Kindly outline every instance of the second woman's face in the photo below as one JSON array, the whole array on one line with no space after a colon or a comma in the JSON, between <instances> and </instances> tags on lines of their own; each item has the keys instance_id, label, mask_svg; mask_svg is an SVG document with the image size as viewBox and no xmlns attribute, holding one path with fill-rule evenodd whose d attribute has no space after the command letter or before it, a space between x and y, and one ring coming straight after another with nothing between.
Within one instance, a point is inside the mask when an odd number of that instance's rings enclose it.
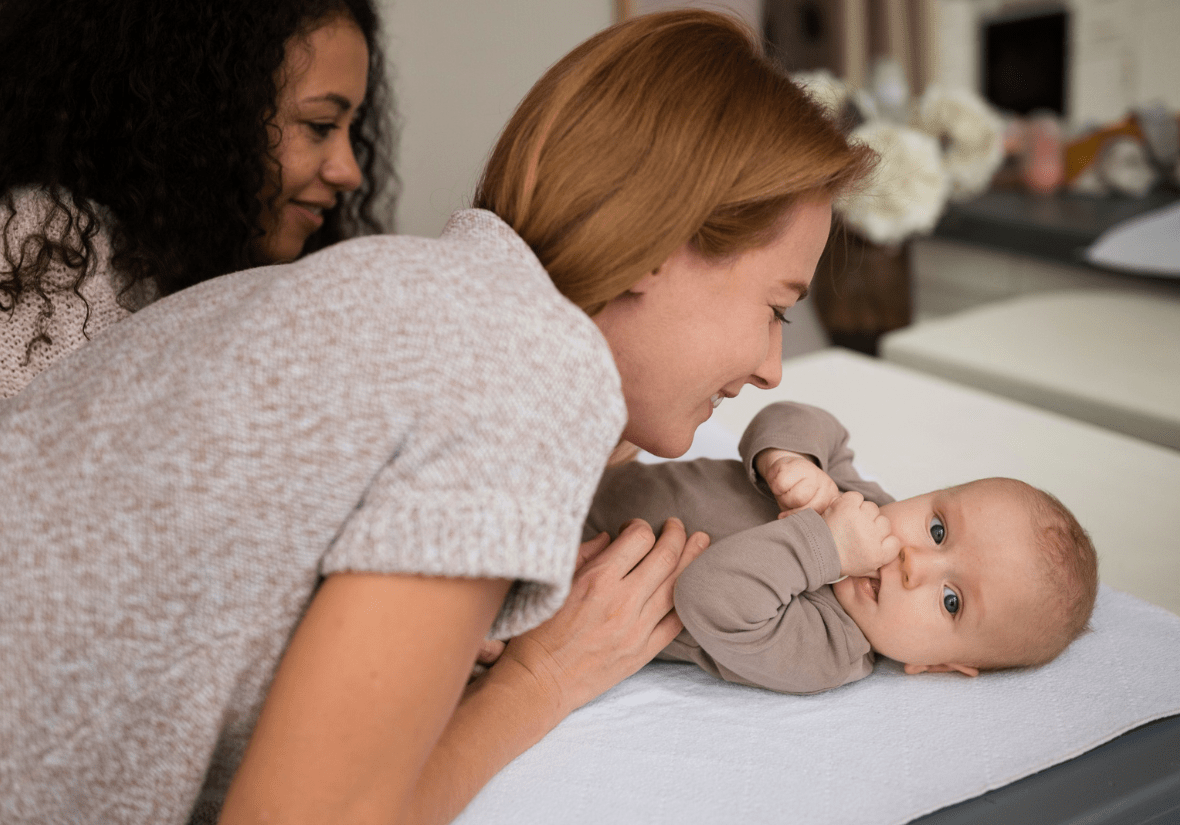
<instances>
[{"instance_id":1,"label":"second woman's face","mask_svg":"<svg viewBox=\"0 0 1180 825\"><path fill-rule=\"evenodd\" d=\"M260 258L269 263L293 260L300 255L308 238L323 224L323 213L334 206L340 193L354 190L363 182L350 139L350 128L367 88L369 55L363 34L351 20L338 18L314 30L307 38L295 38L288 46L275 120L281 136L274 154L279 166L281 187L263 193L263 211L260 221L264 234L257 247Z\"/></svg>"},{"instance_id":2,"label":"second woman's face","mask_svg":"<svg viewBox=\"0 0 1180 825\"><path fill-rule=\"evenodd\" d=\"M761 388L776 387L781 378L782 340L781 312L805 296L827 239L831 220L831 201L827 197L803 201L791 211L779 236L769 244L722 262L704 260L688 244L677 251L656 271L647 275L628 292L611 301L593 318L611 346L621 377L629 418L623 438L658 456L679 457L690 447L697 427L707 419L722 398L735 396L747 382Z\"/></svg>"}]
</instances>

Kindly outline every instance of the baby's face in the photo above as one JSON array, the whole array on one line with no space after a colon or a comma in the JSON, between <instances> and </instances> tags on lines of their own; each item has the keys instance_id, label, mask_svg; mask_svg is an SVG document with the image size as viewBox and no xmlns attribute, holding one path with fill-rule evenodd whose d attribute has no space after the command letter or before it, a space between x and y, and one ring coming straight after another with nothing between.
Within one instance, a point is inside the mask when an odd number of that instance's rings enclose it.
<instances>
[{"instance_id":1,"label":"baby's face","mask_svg":"<svg viewBox=\"0 0 1180 825\"><path fill-rule=\"evenodd\" d=\"M903 549L897 559L878 570L878 577L848 577L832 586L839 602L864 633L875 652L906 664L908 673L948 666L968 672L1018 644L1023 626L1036 615L1040 594L1033 522L1014 485L990 478L882 506Z\"/></svg>"}]
</instances>

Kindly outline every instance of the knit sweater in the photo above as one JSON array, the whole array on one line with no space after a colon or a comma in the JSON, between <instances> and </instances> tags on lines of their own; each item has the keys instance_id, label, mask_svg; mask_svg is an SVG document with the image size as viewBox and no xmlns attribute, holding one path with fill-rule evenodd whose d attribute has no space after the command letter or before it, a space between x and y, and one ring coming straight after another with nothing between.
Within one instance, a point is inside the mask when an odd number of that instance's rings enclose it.
<instances>
[{"instance_id":1,"label":"knit sweater","mask_svg":"<svg viewBox=\"0 0 1180 825\"><path fill-rule=\"evenodd\" d=\"M227 275L162 299L102 334L0 406L0 482L5 499L0 558L0 822L212 822L244 750L279 659L322 577L341 570L516 579L492 629L500 637L518 634L551 616L567 595L581 530L594 488L626 420L621 384L608 346L589 317L560 295L527 245L493 213L471 210L456 213L439 240L382 236L344 242L294 263Z\"/></svg>"},{"instance_id":2,"label":"knit sweater","mask_svg":"<svg viewBox=\"0 0 1180 825\"><path fill-rule=\"evenodd\" d=\"M93 270L82 282L76 294L73 287L79 270L67 266L59 259L53 259L42 279L43 296L31 291L24 292L10 311L0 311L0 399L13 396L53 362L76 349L107 328L158 297L154 284L143 283L133 290L124 290L125 281L110 267L109 213L97 206L100 227L93 239L94 251ZM32 254L36 248L24 249L30 238L42 232L45 221L53 211L53 202L43 190L21 187L12 193L15 208L10 211L0 199L0 271L11 267L4 257L19 261L22 254ZM47 234L52 238L61 232L72 212L57 210L49 224Z\"/></svg>"}]
</instances>

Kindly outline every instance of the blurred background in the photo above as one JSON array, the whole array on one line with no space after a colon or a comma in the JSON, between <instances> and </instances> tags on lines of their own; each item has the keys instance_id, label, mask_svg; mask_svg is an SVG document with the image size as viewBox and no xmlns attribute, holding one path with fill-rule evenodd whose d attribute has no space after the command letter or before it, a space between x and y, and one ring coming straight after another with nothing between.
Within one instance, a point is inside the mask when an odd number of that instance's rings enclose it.
<instances>
[{"instance_id":1,"label":"blurred background","mask_svg":"<svg viewBox=\"0 0 1180 825\"><path fill-rule=\"evenodd\" d=\"M1180 167L1177 112L1180 108L1180 0L587 0L384 0L388 50L402 124L398 168L403 184L396 230L433 237L453 210L467 206L486 155L517 102L549 65L592 33L628 16L687 6L729 11L762 37L768 53L827 108L842 127L877 150L882 161L870 185L837 203L838 227L814 279L812 298L796 307L783 341L787 359L835 344L980 385L980 353L991 355L1000 374L988 388L1003 387L1017 362L1027 368L1024 384L1057 382L1092 406L1116 395L1134 416L1150 407L1180 446ZM1059 302L1022 309L1020 302L1081 292L1093 297L1085 312ZM959 330L959 349L924 332L939 323ZM992 309L982 339L970 313ZM1122 353L1100 364L1096 354ZM1104 369L1111 384L1094 380Z\"/></svg>"}]
</instances>

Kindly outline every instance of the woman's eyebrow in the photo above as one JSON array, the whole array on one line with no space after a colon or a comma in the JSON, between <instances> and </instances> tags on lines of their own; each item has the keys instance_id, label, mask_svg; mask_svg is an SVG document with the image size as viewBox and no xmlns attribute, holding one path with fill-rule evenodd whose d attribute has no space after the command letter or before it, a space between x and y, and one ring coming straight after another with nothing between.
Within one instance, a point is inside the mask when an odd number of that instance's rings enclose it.
<instances>
[{"instance_id":1,"label":"woman's eyebrow","mask_svg":"<svg viewBox=\"0 0 1180 825\"><path fill-rule=\"evenodd\" d=\"M805 283L784 281L782 284L786 289L797 292L798 296L797 300L803 300L809 293L809 285Z\"/></svg>"},{"instance_id":2,"label":"woman's eyebrow","mask_svg":"<svg viewBox=\"0 0 1180 825\"><path fill-rule=\"evenodd\" d=\"M329 102L336 105L342 111L346 111L352 108L352 102L346 97L337 93L331 92L325 94L308 97L301 100L301 103Z\"/></svg>"}]
</instances>

